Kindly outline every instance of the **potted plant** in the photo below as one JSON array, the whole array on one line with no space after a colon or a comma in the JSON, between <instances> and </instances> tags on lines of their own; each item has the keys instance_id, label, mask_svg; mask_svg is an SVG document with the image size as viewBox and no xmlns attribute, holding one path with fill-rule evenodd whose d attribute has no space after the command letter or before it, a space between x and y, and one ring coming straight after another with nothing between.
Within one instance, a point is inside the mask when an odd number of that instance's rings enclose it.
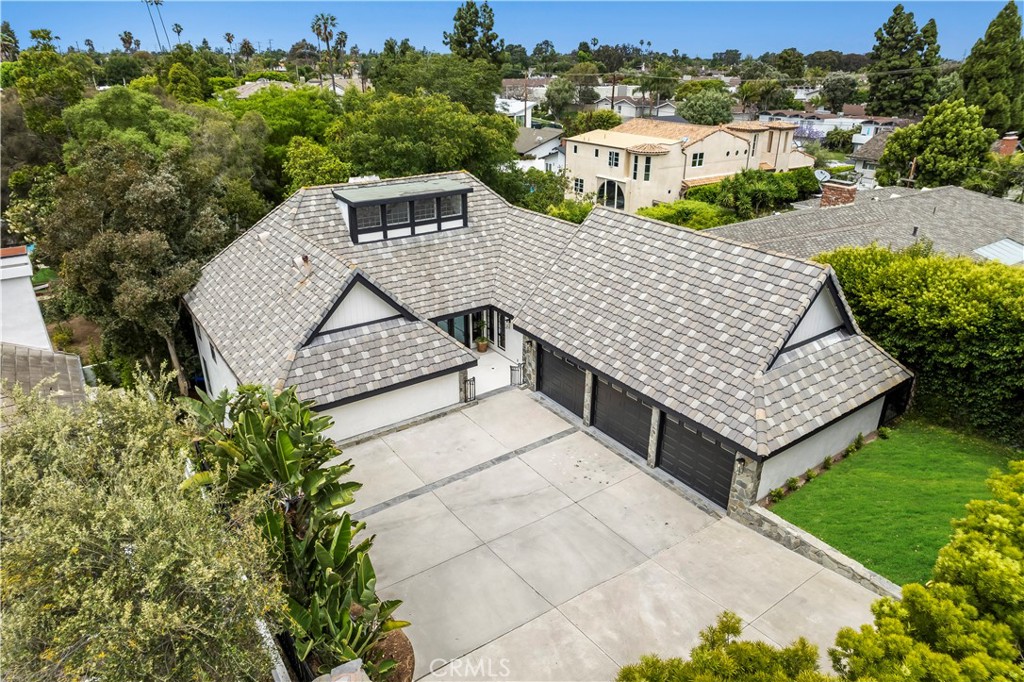
<instances>
[{"instance_id":1,"label":"potted plant","mask_svg":"<svg viewBox=\"0 0 1024 682\"><path fill-rule=\"evenodd\" d=\"M489 340L485 333L486 329L486 322L481 319L476 323L475 327L477 336L474 341L477 347L478 352L484 353L488 350Z\"/></svg>"}]
</instances>

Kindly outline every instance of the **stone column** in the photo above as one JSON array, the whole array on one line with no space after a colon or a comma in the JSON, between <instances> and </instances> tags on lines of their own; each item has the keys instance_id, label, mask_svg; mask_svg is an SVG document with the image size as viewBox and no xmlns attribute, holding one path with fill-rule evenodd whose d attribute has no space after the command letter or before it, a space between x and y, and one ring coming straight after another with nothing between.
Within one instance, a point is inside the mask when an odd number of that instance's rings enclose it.
<instances>
[{"instance_id":1,"label":"stone column","mask_svg":"<svg viewBox=\"0 0 1024 682\"><path fill-rule=\"evenodd\" d=\"M590 426L592 423L593 397L593 390L594 376L592 372L585 370L585 388L582 419L584 426Z\"/></svg>"},{"instance_id":2,"label":"stone column","mask_svg":"<svg viewBox=\"0 0 1024 682\"><path fill-rule=\"evenodd\" d=\"M756 502L757 491L760 481L763 463L737 454L728 507L730 512L743 510Z\"/></svg>"},{"instance_id":3,"label":"stone column","mask_svg":"<svg viewBox=\"0 0 1024 682\"><path fill-rule=\"evenodd\" d=\"M467 402L466 382L468 375L468 370L464 369L459 371L458 379L459 383L459 402Z\"/></svg>"},{"instance_id":4,"label":"stone column","mask_svg":"<svg viewBox=\"0 0 1024 682\"><path fill-rule=\"evenodd\" d=\"M658 444L660 437L661 421L661 411L656 407L652 407L651 423L650 427L647 463L649 467L654 468L657 466L658 451Z\"/></svg>"},{"instance_id":5,"label":"stone column","mask_svg":"<svg viewBox=\"0 0 1024 682\"><path fill-rule=\"evenodd\" d=\"M523 367L525 384L532 390L537 391L537 365L538 345L534 340L523 336Z\"/></svg>"}]
</instances>

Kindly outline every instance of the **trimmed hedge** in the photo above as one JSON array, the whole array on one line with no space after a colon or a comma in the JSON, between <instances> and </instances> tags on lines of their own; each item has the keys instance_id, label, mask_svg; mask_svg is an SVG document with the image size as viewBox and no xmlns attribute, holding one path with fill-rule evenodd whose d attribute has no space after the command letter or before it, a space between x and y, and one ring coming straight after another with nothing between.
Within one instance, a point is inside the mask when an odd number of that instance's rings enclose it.
<instances>
[{"instance_id":1,"label":"trimmed hedge","mask_svg":"<svg viewBox=\"0 0 1024 682\"><path fill-rule=\"evenodd\" d=\"M717 205L735 212L740 220L753 218L784 206L791 202L805 199L819 191L819 184L812 168L800 168L792 171L774 173L767 171L748 169L718 183L696 187L687 191L684 198Z\"/></svg>"},{"instance_id":2,"label":"trimmed hedge","mask_svg":"<svg viewBox=\"0 0 1024 682\"><path fill-rule=\"evenodd\" d=\"M652 207L644 207L637 210L638 215L666 222L696 230L703 230L735 222L736 218L732 213L718 206L695 200L684 199L673 202L660 204Z\"/></svg>"},{"instance_id":3,"label":"trimmed hedge","mask_svg":"<svg viewBox=\"0 0 1024 682\"><path fill-rule=\"evenodd\" d=\"M817 256L816 260L833 266L862 330L917 374L916 405L922 412L942 423L976 430L1019 447L1024 440L1024 269L993 262L978 263L964 257L951 257L933 252L927 242L897 252L878 246L843 248Z\"/></svg>"}]
</instances>

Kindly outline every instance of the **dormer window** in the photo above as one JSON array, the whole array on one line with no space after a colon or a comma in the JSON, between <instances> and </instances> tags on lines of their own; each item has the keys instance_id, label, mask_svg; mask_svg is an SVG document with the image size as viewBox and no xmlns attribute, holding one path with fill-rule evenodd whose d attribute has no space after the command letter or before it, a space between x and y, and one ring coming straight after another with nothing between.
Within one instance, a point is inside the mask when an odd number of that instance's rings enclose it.
<instances>
[{"instance_id":1,"label":"dormer window","mask_svg":"<svg viewBox=\"0 0 1024 682\"><path fill-rule=\"evenodd\" d=\"M333 190L353 242L357 244L420 235L468 226L468 195L472 188L450 179L435 179L425 181L340 188Z\"/></svg>"}]
</instances>

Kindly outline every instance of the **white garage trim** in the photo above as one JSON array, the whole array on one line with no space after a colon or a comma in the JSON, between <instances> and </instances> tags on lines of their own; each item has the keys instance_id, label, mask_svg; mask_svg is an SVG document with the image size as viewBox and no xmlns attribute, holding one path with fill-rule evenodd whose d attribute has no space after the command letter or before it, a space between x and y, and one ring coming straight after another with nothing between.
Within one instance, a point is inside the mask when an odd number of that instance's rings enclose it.
<instances>
[{"instance_id":1,"label":"white garage trim","mask_svg":"<svg viewBox=\"0 0 1024 682\"><path fill-rule=\"evenodd\" d=\"M859 433L866 435L876 430L880 421L885 400L882 396L842 418L810 437L774 455L764 462L756 499L761 499L773 489L781 487L789 477L799 477L808 469L819 465L825 457L835 455L843 450L854 441Z\"/></svg>"},{"instance_id":2,"label":"white garage trim","mask_svg":"<svg viewBox=\"0 0 1024 682\"><path fill-rule=\"evenodd\" d=\"M344 441L356 436L404 421L457 404L460 400L460 372L455 372L375 395L364 399L318 411L333 418L334 424L325 434L338 441Z\"/></svg>"}]
</instances>

